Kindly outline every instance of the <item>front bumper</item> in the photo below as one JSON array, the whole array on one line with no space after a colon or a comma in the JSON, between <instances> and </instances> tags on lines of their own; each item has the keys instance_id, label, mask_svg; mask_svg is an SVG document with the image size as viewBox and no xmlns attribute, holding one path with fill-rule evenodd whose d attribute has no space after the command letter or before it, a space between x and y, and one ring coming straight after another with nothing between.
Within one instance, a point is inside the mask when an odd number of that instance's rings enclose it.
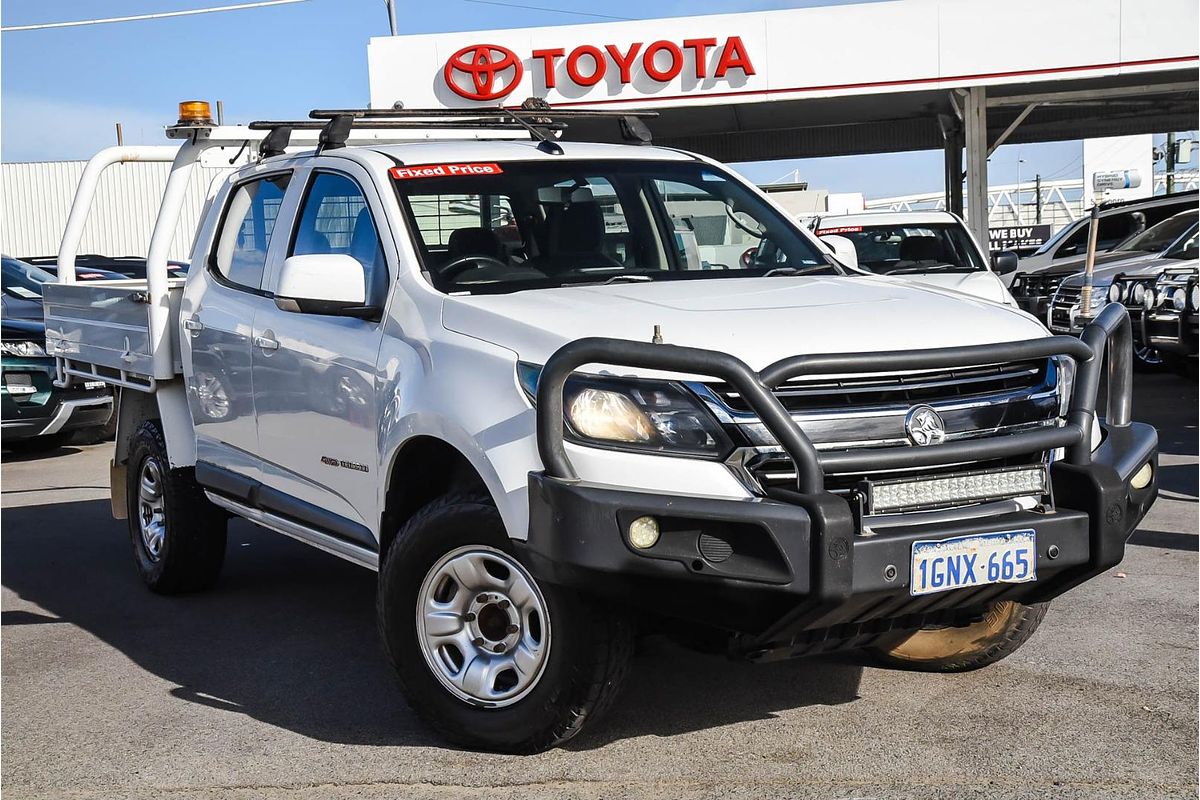
<instances>
[{"instance_id":1,"label":"front bumper","mask_svg":"<svg viewBox=\"0 0 1200 800\"><path fill-rule=\"evenodd\" d=\"M25 439L103 425L108 422L113 412L113 399L107 389L58 388L53 385L56 364L53 359L4 357L2 364L2 378L0 382L0 423L4 438L12 440Z\"/></svg>"},{"instance_id":2,"label":"front bumper","mask_svg":"<svg viewBox=\"0 0 1200 800\"><path fill-rule=\"evenodd\" d=\"M527 541L516 543L523 561L538 579L605 596L655 615L663 614L734 631L735 651L752 658L787 656L826 649L862 646L896 631L970 622L995 600L1039 602L1051 599L1122 561L1125 542L1157 496L1157 434L1152 427L1130 422L1130 327L1123 307L1106 308L1079 338L1060 337L1024 342L906 353L792 357L756 373L732 357L713 352L611 340L583 340L564 347L547 362L538 385L538 445L546 471L530 474L530 527ZM796 464L797 489L751 500L660 494L586 483L577 478L562 447L562 387L572 370L592 362L713 374L734 384ZM1079 365L1070 410L1062 427L924 447L896 447L819 453L768 389L796 374L926 368L944 364L989 363L1066 353ZM848 502L825 489L825 474L867 465L896 468L955 464L1026 452L1046 452L1062 447L1066 456L1050 465L1051 500L1032 511L1011 503L1003 513L976 508L977 516L920 514L900 515L867 531ZM913 597L909 591L913 541L1033 528L1037 539L1037 581L1019 584L1000 583ZM1093 452L1090 436L1106 346L1110 418L1102 424L1103 440ZM643 515L657 519L662 537L648 549L638 550L626 539L630 523ZM1133 477L1148 463L1151 479L1134 489Z\"/></svg>"},{"instance_id":3,"label":"front bumper","mask_svg":"<svg viewBox=\"0 0 1200 800\"><path fill-rule=\"evenodd\" d=\"M1045 324L1051 300L1050 296L1014 296L1015 301L1020 309L1036 317Z\"/></svg>"},{"instance_id":4,"label":"front bumper","mask_svg":"<svg viewBox=\"0 0 1200 800\"><path fill-rule=\"evenodd\" d=\"M738 649L747 657L786 656L865 643L884 634L976 616L986 604L1002 599L1029 603L1049 600L1121 562L1126 541L1157 496L1157 435L1152 427L1136 423L1120 428L1104 426L1105 438L1087 467L1058 462L1052 465L1053 508L1014 511L993 516L896 526L876 535L865 535L843 500L829 494L790 502L659 495L559 479L535 472L530 479L530 525L528 541L517 543L522 560L539 580L565 585L649 611L738 632ZM1017 584L995 584L913 597L909 592L913 541L1033 528L1037 541L1037 582ZM643 551L632 546L626 537L630 522L644 514L657 518L662 533L658 543ZM1142 490L1131 487L1130 478L1148 462L1154 477Z\"/></svg>"},{"instance_id":5,"label":"front bumper","mask_svg":"<svg viewBox=\"0 0 1200 800\"><path fill-rule=\"evenodd\" d=\"M1153 312L1142 313L1139 326L1135 327L1135 337L1137 341L1153 347L1163 352L1185 356L1192 356L1197 354L1200 343L1200 326L1198 326L1198 315L1195 311L1183 313L1174 310L1166 311L1160 309Z\"/></svg>"}]
</instances>

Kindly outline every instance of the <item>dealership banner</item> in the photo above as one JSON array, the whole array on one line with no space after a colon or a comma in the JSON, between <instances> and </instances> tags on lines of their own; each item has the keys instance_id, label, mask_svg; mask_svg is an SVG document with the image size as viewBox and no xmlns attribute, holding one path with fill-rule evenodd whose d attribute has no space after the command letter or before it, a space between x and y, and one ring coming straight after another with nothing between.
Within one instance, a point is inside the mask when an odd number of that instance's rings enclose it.
<instances>
[{"instance_id":1,"label":"dealership banner","mask_svg":"<svg viewBox=\"0 0 1200 800\"><path fill-rule=\"evenodd\" d=\"M1040 247L1053 235L1054 226L1049 224L1037 224L1033 225L1000 227L993 227L989 229L989 249L993 251L1011 249L1027 249Z\"/></svg>"}]
</instances>

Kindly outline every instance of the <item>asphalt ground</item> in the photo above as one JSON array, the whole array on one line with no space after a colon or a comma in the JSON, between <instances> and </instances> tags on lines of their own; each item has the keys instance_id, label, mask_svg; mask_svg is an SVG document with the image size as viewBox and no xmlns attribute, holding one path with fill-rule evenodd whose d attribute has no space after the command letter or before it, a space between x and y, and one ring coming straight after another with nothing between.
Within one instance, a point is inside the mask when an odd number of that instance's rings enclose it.
<instances>
[{"instance_id":1,"label":"asphalt ground","mask_svg":"<svg viewBox=\"0 0 1200 800\"><path fill-rule=\"evenodd\" d=\"M4 798L550 798L1123 798L1196 797L1197 736L1197 386L1174 376L1137 377L1134 416L1160 426L1162 496L1132 540L1124 564L1054 602L1040 631L1020 652L993 667L966 674L941 676L867 668L851 657L752 666L700 655L655 638L642 642L626 689L611 716L562 749L529 758L462 752L441 744L406 708L375 638L373 574L241 521L233 523L225 572L215 591L169 599L144 591L134 572L124 523L111 520L107 500L108 446L66 448L43 454L5 454L2 472L2 786Z\"/></svg>"}]
</instances>

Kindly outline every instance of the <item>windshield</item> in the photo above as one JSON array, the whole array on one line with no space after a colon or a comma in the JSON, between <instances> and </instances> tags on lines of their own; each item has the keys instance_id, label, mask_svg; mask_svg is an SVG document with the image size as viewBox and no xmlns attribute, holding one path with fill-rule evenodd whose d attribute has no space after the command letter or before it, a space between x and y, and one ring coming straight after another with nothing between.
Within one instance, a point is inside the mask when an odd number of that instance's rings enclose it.
<instances>
[{"instance_id":1,"label":"windshield","mask_svg":"<svg viewBox=\"0 0 1200 800\"><path fill-rule=\"evenodd\" d=\"M40 300L42 296L42 283L53 282L56 278L49 273L37 267L5 255L2 259L2 292L11 297L29 300Z\"/></svg>"},{"instance_id":2,"label":"windshield","mask_svg":"<svg viewBox=\"0 0 1200 800\"><path fill-rule=\"evenodd\" d=\"M836 235L849 239L856 248L859 268L878 274L897 274L930 272L970 272L986 270L986 266L962 226L952 222L942 223L860 225L835 225L833 219L827 218L820 221L821 227L816 231L819 236Z\"/></svg>"},{"instance_id":3,"label":"windshield","mask_svg":"<svg viewBox=\"0 0 1200 800\"><path fill-rule=\"evenodd\" d=\"M1141 233L1131 238L1114 249L1120 251L1133 251L1157 253L1164 251L1197 224L1197 211L1179 214L1155 225Z\"/></svg>"},{"instance_id":4,"label":"windshield","mask_svg":"<svg viewBox=\"0 0 1200 800\"><path fill-rule=\"evenodd\" d=\"M444 292L495 293L587 283L744 277L815 272L837 273L830 260L790 221L749 189L713 167L695 162L553 160L496 164L451 164L396 167L392 172L427 274L436 287Z\"/></svg>"},{"instance_id":5,"label":"windshield","mask_svg":"<svg viewBox=\"0 0 1200 800\"><path fill-rule=\"evenodd\" d=\"M1179 239L1162 255L1166 258L1185 260L1194 260L1200 257L1200 231L1194 226L1189 233Z\"/></svg>"}]
</instances>

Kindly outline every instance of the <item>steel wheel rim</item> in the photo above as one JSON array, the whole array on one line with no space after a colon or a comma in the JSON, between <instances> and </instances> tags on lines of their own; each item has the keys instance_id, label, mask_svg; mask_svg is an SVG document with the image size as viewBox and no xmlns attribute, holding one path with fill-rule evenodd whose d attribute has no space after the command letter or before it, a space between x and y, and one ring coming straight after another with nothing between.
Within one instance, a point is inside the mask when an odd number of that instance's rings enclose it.
<instances>
[{"instance_id":1,"label":"steel wheel rim","mask_svg":"<svg viewBox=\"0 0 1200 800\"><path fill-rule=\"evenodd\" d=\"M1135 346L1135 356L1142 362L1148 365L1155 366L1161 365L1163 361L1162 355L1156 348L1145 345Z\"/></svg>"},{"instance_id":2,"label":"steel wheel rim","mask_svg":"<svg viewBox=\"0 0 1200 800\"><path fill-rule=\"evenodd\" d=\"M460 700L475 706L498 708L519 702L535 687L544 672L551 641L551 628L544 598L531 576L515 559L500 550L483 546L467 546L451 551L438 560L428 572L417 595L416 626L419 646L431 671L444 688Z\"/></svg>"},{"instance_id":3,"label":"steel wheel rim","mask_svg":"<svg viewBox=\"0 0 1200 800\"><path fill-rule=\"evenodd\" d=\"M151 561L157 562L161 556L166 534L166 515L163 488L162 471L155 457L149 457L144 461L139 474L138 491L138 519L143 545L147 555Z\"/></svg>"}]
</instances>

